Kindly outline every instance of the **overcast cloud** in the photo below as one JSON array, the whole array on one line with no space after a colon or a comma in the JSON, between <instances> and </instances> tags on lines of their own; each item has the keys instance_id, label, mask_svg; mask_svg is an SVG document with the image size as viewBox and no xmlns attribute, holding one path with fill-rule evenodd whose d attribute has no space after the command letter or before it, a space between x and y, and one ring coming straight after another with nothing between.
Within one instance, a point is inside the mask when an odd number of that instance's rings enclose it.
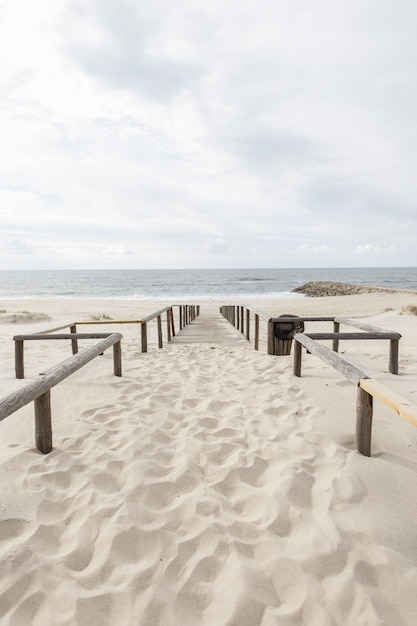
<instances>
[{"instance_id":1,"label":"overcast cloud","mask_svg":"<svg viewBox=\"0 0 417 626\"><path fill-rule=\"evenodd\" d=\"M49 268L416 266L417 202L417 3L413 0L290 0L154 0L150 3L133 0L0 0L0 225L0 269Z\"/></svg>"}]
</instances>

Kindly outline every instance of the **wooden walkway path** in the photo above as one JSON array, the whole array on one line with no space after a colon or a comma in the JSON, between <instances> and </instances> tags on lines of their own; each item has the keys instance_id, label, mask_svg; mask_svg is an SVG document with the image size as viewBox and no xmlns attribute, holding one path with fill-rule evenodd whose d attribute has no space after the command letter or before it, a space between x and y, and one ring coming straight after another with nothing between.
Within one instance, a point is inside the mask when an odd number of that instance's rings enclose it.
<instances>
[{"instance_id":1,"label":"wooden walkway path","mask_svg":"<svg viewBox=\"0 0 417 626\"><path fill-rule=\"evenodd\" d=\"M216 314L205 313L202 311L200 315L188 325L176 334L172 341L173 344L190 344L194 343L199 344L204 343L227 344L235 344L242 343L247 345L248 343L244 335L234 328L220 313Z\"/></svg>"}]
</instances>

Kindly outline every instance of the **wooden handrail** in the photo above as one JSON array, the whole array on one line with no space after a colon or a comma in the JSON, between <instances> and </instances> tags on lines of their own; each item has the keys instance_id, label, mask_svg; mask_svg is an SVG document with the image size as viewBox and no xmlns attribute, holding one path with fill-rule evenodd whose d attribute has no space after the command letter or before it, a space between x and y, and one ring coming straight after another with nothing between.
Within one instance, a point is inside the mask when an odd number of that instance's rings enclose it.
<instances>
[{"instance_id":1,"label":"wooden handrail","mask_svg":"<svg viewBox=\"0 0 417 626\"><path fill-rule=\"evenodd\" d=\"M320 344L305 333L297 333L294 337L295 342L294 349L294 368L293 372L296 377L301 377L302 351L303 345L310 353L320 357L324 361L345 376L350 381L358 385L359 379L368 378L371 376L362 369L346 360L327 346Z\"/></svg>"},{"instance_id":2,"label":"wooden handrail","mask_svg":"<svg viewBox=\"0 0 417 626\"><path fill-rule=\"evenodd\" d=\"M157 320L158 346L163 348L161 317L166 311L167 315L167 337L169 342L176 335L173 310L174 306L179 308L179 326L180 330L198 316L200 312L200 305L181 305L173 304L165 307L141 319L115 320L111 319L105 320L84 320L71 322L67 324L34 333L37 335L44 335L58 331L66 328L70 328L73 354L78 352L77 325L99 325L122 324L141 324L141 348L142 352L147 352L148 346L148 333L147 324L155 319Z\"/></svg>"},{"instance_id":3,"label":"wooden handrail","mask_svg":"<svg viewBox=\"0 0 417 626\"><path fill-rule=\"evenodd\" d=\"M45 454L50 452L52 448L52 429L51 416L50 389L58 384L112 346L114 350L114 373L117 377L122 375L121 345L122 334L118 333L112 333L93 346L69 358L47 371L41 378L30 383L0 400L0 422L19 409L33 401L35 405L35 439L38 450Z\"/></svg>"},{"instance_id":4,"label":"wooden handrail","mask_svg":"<svg viewBox=\"0 0 417 626\"><path fill-rule=\"evenodd\" d=\"M24 379L24 341L54 340L71 339L71 341L82 339L90 339L105 338L111 335L111 333L71 333L49 334L41 334L24 335L17 335L13 337L15 344L15 373L17 379ZM73 351L74 354L78 352L78 348L75 352Z\"/></svg>"},{"instance_id":5,"label":"wooden handrail","mask_svg":"<svg viewBox=\"0 0 417 626\"><path fill-rule=\"evenodd\" d=\"M317 335L320 339L333 337L323 337L326 333L309 334L297 333L294 338L295 342L294 353L294 376L301 376L301 364L302 346L341 373L349 380L357 385L356 425L355 438L355 444L358 451L365 456L371 456L371 445L373 410L373 398L375 397L413 425L417 427L417 406L413 404L381 383L375 380L366 371L351 363L328 347L318 343L312 335ZM369 332L365 334L365 338L380 338L385 332L375 332L369 328Z\"/></svg>"},{"instance_id":6,"label":"wooden handrail","mask_svg":"<svg viewBox=\"0 0 417 626\"><path fill-rule=\"evenodd\" d=\"M359 386L365 391L380 401L414 426L417 426L417 406L389 388L380 382L370 378L359 380Z\"/></svg>"}]
</instances>

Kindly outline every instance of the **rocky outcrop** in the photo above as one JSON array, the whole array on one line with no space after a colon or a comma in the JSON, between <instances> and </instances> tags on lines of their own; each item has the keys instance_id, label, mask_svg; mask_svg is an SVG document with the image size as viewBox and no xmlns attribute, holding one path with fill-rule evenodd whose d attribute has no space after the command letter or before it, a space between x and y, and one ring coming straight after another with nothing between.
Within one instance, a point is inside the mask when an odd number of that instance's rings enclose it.
<instances>
[{"instance_id":1,"label":"rocky outcrop","mask_svg":"<svg viewBox=\"0 0 417 626\"><path fill-rule=\"evenodd\" d=\"M333 282L322 281L320 282L309 282L294 289L293 292L302 293L310 297L338 296L347 295L354 295L373 292L394 292L398 290L381 287Z\"/></svg>"}]
</instances>

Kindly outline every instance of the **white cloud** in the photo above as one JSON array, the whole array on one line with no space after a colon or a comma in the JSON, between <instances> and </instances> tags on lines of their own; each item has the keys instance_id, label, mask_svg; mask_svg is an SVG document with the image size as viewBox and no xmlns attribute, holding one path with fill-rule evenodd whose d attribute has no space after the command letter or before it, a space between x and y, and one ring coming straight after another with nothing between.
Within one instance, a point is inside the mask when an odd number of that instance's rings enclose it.
<instances>
[{"instance_id":1,"label":"white cloud","mask_svg":"<svg viewBox=\"0 0 417 626\"><path fill-rule=\"evenodd\" d=\"M0 267L112 266L223 266L353 265L369 262L378 265L416 265L417 190L416 171L417 44L414 29L417 7L411 0L353 0L347 3L269 0L257 2L185 0L181 3L159 0L147 5L127 0L17 1L3 5L0 26L0 52L4 61L0 70L0 226L5 240L19 241L24 254L12 254L10 246L0 247Z\"/></svg>"}]
</instances>

